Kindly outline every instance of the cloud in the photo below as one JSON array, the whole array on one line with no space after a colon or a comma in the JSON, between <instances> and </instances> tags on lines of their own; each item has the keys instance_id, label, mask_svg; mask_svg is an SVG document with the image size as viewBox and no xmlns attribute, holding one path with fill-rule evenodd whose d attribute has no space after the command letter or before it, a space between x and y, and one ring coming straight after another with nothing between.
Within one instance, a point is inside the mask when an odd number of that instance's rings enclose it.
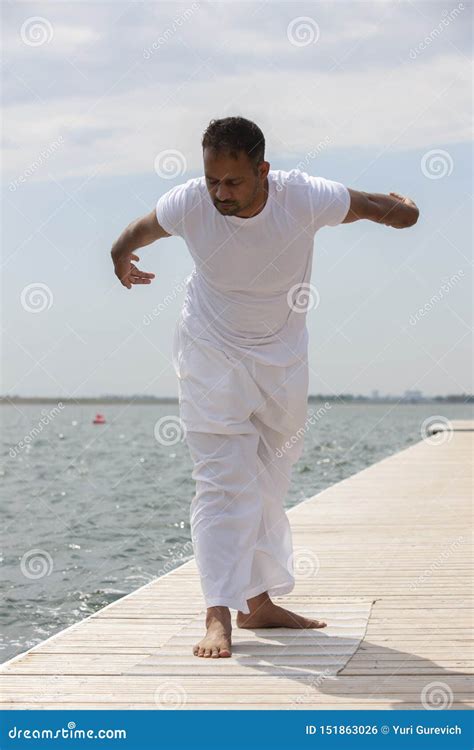
<instances>
[{"instance_id":1,"label":"cloud","mask_svg":"<svg viewBox=\"0 0 474 750\"><path fill-rule=\"evenodd\" d=\"M315 73L307 70L296 79L291 72L262 68L250 78L237 74L218 77L214 80L194 80L192 69L178 89L173 83L143 84L145 61L133 73L137 82L135 90L95 97L70 97L37 103L16 104L6 108L4 115L4 136L11 147L4 152L4 173L9 180L23 172L43 148L61 136L65 140L52 159L34 173L33 180L46 179L49 170L57 179L89 175L99 167L102 175L123 175L131 173L152 173L155 156L163 149L177 149L185 155L189 171L199 170L201 166L200 135L212 117L241 114L257 121L265 132L269 150L294 159L321 141L329 138L329 148L380 147L392 143L395 151L470 140L468 70L460 66L455 54L432 61L408 61L390 72L374 69L361 78L354 72Z\"/></svg>"},{"instance_id":2,"label":"cloud","mask_svg":"<svg viewBox=\"0 0 474 750\"><path fill-rule=\"evenodd\" d=\"M20 31L32 6L9 10L10 22L6 36L6 68L4 92L4 174L8 182L27 172L32 181L73 177L138 173L153 174L155 155L168 148L183 152L190 174L201 171L200 135L211 118L240 113L258 122L266 134L269 152L296 161L323 140L327 149L372 147L405 150L471 140L469 103L471 74L464 55L466 24L457 15L437 34L428 36L441 17L438 3L316 3L299 16L304 4L220 3L193 2L127 5L102 3L96 5L44 4L41 11L54 29L52 40L36 47L23 43ZM317 39L301 46L290 41L288 26L302 16L318 23ZM61 146L38 165L38 155L61 138ZM417 44L428 38L431 42L418 50Z\"/></svg>"}]
</instances>

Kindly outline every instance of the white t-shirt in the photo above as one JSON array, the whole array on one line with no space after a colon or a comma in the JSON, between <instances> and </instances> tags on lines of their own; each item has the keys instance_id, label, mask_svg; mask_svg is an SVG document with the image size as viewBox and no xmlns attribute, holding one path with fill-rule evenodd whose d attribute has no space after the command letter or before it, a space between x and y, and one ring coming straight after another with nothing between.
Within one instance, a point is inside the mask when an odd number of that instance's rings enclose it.
<instances>
[{"instance_id":1,"label":"white t-shirt","mask_svg":"<svg viewBox=\"0 0 474 750\"><path fill-rule=\"evenodd\" d=\"M185 241L196 266L188 278L180 323L194 337L203 338L232 353L249 354L264 363L287 366L307 355L308 333L306 325L306 311L314 305L314 290L309 287L315 234L323 225L336 226L343 221L349 211L350 197L348 189L342 183L310 175L297 169L289 171L270 170L268 175L269 195L261 213L249 218L222 215L212 203L204 177L193 178L172 188L158 199L156 210L158 222L169 234L181 236Z\"/></svg>"}]
</instances>

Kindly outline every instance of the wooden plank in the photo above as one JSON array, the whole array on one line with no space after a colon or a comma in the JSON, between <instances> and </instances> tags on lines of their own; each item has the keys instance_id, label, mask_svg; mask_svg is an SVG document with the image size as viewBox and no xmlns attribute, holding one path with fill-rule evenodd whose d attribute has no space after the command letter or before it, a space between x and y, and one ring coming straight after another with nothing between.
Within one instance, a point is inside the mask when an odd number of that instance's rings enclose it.
<instances>
[{"instance_id":1,"label":"wooden plank","mask_svg":"<svg viewBox=\"0 0 474 750\"><path fill-rule=\"evenodd\" d=\"M294 710L313 708L421 708L420 692L433 681L444 683L452 695L451 709L472 707L473 640L472 551L469 532L472 508L473 421L453 420L453 432L436 442L423 440L371 466L293 507L288 513L293 530L295 550L313 554L318 563L313 574L301 571L291 595L275 598L278 604L325 619L330 625L322 630L263 629L256 631L237 629L234 622L234 653L232 659L198 659L191 654L193 644L202 637L205 611L194 559L2 665L1 692L4 708L171 708L155 695L169 684L185 692L184 709L280 708Z\"/></svg>"}]
</instances>

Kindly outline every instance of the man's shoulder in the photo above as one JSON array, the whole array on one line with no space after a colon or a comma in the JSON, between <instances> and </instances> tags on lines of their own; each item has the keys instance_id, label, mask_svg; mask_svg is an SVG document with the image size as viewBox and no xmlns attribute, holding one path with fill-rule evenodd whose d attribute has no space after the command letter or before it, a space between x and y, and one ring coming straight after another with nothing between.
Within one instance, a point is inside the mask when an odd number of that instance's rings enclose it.
<instances>
[{"instance_id":1,"label":"man's shoulder","mask_svg":"<svg viewBox=\"0 0 474 750\"><path fill-rule=\"evenodd\" d=\"M187 190L192 191L201 191L205 186L205 176L199 176L192 178L188 179L183 185Z\"/></svg>"},{"instance_id":2,"label":"man's shoulder","mask_svg":"<svg viewBox=\"0 0 474 750\"><path fill-rule=\"evenodd\" d=\"M182 196L186 195L187 196L199 195L205 185L205 177L195 177L189 179L170 188L169 192L173 192L178 195Z\"/></svg>"},{"instance_id":3,"label":"man's shoulder","mask_svg":"<svg viewBox=\"0 0 474 750\"><path fill-rule=\"evenodd\" d=\"M173 186L162 195L159 202L168 206L172 206L178 211L188 212L193 206L201 203L203 198L203 189L205 189L205 177L194 177Z\"/></svg>"},{"instance_id":4,"label":"man's shoulder","mask_svg":"<svg viewBox=\"0 0 474 750\"><path fill-rule=\"evenodd\" d=\"M297 168L294 168L290 170L283 170L279 169L275 170L269 170L269 174L275 183L277 190L281 191L285 188L297 187L310 187L313 178L306 172Z\"/></svg>"},{"instance_id":5,"label":"man's shoulder","mask_svg":"<svg viewBox=\"0 0 474 750\"><path fill-rule=\"evenodd\" d=\"M303 201L302 205L311 200L310 194L314 188L314 178L304 171L297 168L289 170L270 170L269 174L274 182L276 196L280 195L280 200L286 201L296 201L299 205Z\"/></svg>"}]
</instances>

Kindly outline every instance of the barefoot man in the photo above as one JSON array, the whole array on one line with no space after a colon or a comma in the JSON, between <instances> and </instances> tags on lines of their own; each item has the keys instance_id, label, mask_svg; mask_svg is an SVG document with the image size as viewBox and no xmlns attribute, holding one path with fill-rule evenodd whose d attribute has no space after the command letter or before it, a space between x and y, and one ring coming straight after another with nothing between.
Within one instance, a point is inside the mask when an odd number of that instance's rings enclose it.
<instances>
[{"instance_id":1,"label":"barefoot man","mask_svg":"<svg viewBox=\"0 0 474 750\"><path fill-rule=\"evenodd\" d=\"M126 288L151 282L155 275L137 269L135 249L172 235L183 237L196 265L187 280L184 304L174 332L173 365L178 378L180 415L192 461L196 490L190 510L192 540L206 608L206 636L192 648L196 657L231 657L231 608L237 610L237 626L244 628L282 627L295 628L322 628L326 622L309 619L276 605L270 597L287 594L295 587L291 530L284 508L292 467L302 453L307 409L308 373L306 313L314 291L310 283L314 237L319 228L366 219L398 229L416 224L419 211L413 201L394 192L388 195L360 192L323 177L312 176L300 170L273 170L264 158L265 140L258 125L240 116L211 121L202 138L204 175L173 187L159 199L153 211L128 225L111 250L116 274Z\"/></svg>"}]
</instances>

